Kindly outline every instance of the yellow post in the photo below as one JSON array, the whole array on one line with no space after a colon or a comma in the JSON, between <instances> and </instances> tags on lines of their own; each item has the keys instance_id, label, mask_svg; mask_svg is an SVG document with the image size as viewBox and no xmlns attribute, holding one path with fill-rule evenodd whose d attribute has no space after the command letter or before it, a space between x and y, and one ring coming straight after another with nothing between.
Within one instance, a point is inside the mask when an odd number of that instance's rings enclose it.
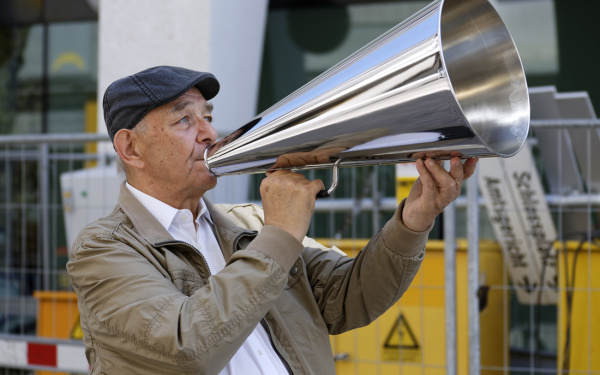
<instances>
[{"instance_id":1,"label":"yellow post","mask_svg":"<svg viewBox=\"0 0 600 375\"><path fill-rule=\"evenodd\" d=\"M88 100L85 104L84 110L85 116L85 133L97 133L97 100ZM86 143L84 147L84 152L91 154L95 154L97 151L97 145L94 141L94 143ZM95 167L97 163L96 161L85 161L85 167L88 168Z\"/></svg>"}]
</instances>

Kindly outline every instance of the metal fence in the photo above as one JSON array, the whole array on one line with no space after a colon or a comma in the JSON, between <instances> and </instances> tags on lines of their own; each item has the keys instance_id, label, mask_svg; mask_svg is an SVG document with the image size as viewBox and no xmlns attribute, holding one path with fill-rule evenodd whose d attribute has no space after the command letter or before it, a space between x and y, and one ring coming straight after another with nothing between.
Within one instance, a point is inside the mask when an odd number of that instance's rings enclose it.
<instances>
[{"instance_id":1,"label":"metal fence","mask_svg":"<svg viewBox=\"0 0 600 375\"><path fill-rule=\"evenodd\" d=\"M68 255L60 177L62 173L105 162L100 154L95 152L96 143L108 137L85 134L66 134L62 135L40 135L0 136L0 188L4 193L4 198L0 205L0 356L5 369L0 371L5 374L26 373L33 369L75 369L66 362L73 348L81 370L81 360L85 361L80 341L70 341L78 318L76 300L70 289L65 267Z\"/></svg>"},{"instance_id":2,"label":"metal fence","mask_svg":"<svg viewBox=\"0 0 600 375\"><path fill-rule=\"evenodd\" d=\"M428 244L426 260L415 281L400 303L370 326L331 338L339 374L508 374L575 373L600 374L600 366L595 354L600 348L600 289L597 274L600 270L598 239L600 195L594 180L599 167L594 156L593 142L600 132L598 120L553 121L533 121L533 135L529 140L545 190L545 197L557 229L556 247L559 274L556 289L560 299L554 304L523 303L516 298L517 287L511 279L501 247L494 233L484 199L480 194L476 176L468 183L462 196L446 210L436 225L441 228ZM83 208L77 200L94 196L96 202L77 221L92 221L99 210L110 210L115 202L106 202L111 194L94 191L98 175L81 190L66 189L60 178L82 170L100 170L113 180L116 174L100 167L110 164L110 156L97 151L99 143L106 143L108 138L100 135L66 134L62 135L0 136L0 187L5 193L0 206L0 374L28 373L34 370L81 372L85 369L75 296L71 292L65 268L68 259L70 215ZM365 241L393 212L397 203L388 167L371 167L367 172L356 172L357 168L347 168L345 179L353 182L346 192L327 200L318 200L311 234L323 242L336 244L353 256ZM548 182L553 175L551 168L563 168L563 141L573 142L564 129L582 129L586 141L580 153L587 159L577 165L583 188L578 192L556 189ZM554 157L561 160L551 166L544 159L536 133L541 130L554 133L557 148ZM368 190L360 189L367 181L370 185ZM340 232L349 240L340 240ZM570 181L560 181L559 188Z\"/></svg>"}]
</instances>

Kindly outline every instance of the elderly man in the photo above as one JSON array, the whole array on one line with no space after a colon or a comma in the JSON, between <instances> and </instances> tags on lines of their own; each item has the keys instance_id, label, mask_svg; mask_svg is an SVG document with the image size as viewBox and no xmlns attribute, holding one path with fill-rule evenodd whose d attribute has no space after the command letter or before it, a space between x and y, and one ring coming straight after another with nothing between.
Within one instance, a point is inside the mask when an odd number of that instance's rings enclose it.
<instances>
[{"instance_id":1,"label":"elderly man","mask_svg":"<svg viewBox=\"0 0 600 375\"><path fill-rule=\"evenodd\" d=\"M369 324L397 301L410 284L423 259L427 235L437 214L458 195L463 181L473 173L477 160L452 159L449 173L431 159L417 161L420 178L407 199L400 204L393 218L379 231L356 258L351 259L335 249L328 249L305 237L315 205L315 195L324 188L321 180L309 181L303 175L282 169L269 173L260 186L263 208L251 204L213 205L202 196L218 182L206 169L203 158L204 150L216 141L217 133L213 127L210 101L217 93L220 85L212 74L161 65L116 81L105 92L103 105L106 125L126 176L114 212L87 226L76 239L67 269L78 299L87 357L93 374L334 374L329 336Z\"/></svg>"}]
</instances>

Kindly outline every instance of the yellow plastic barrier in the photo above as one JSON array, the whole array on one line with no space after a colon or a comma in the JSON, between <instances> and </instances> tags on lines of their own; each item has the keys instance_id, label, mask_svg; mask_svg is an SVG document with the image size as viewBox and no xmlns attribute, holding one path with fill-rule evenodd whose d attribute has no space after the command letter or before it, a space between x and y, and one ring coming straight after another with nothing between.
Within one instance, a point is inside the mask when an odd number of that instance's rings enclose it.
<instances>
[{"instance_id":1,"label":"yellow plastic barrier","mask_svg":"<svg viewBox=\"0 0 600 375\"><path fill-rule=\"evenodd\" d=\"M340 360L336 361L336 370L339 375L374 374L424 374L433 375L446 373L444 271L443 241L433 240L426 245L427 255L419 272L408 290L397 304L369 326L337 336L330 336L334 353ZM508 295L503 285L508 281L504 279L504 263L499 245L492 241L480 241L480 283L489 287L487 294L487 304L480 314L481 335L480 339L482 374L491 373L484 368L503 366L508 368L508 317ZM467 267L466 240L458 240L457 263L457 370L459 374L468 374ZM331 241L327 239L320 239L324 245L335 245L353 257L366 244L366 240Z\"/></svg>"},{"instance_id":2,"label":"yellow plastic barrier","mask_svg":"<svg viewBox=\"0 0 600 375\"><path fill-rule=\"evenodd\" d=\"M34 291L34 297L38 299L37 334L40 337L64 339L77 338L72 336L79 324L79 316L76 293L64 291ZM62 374L69 375L65 373L61 373L44 371L36 371L36 375L58 375Z\"/></svg>"},{"instance_id":3,"label":"yellow plastic barrier","mask_svg":"<svg viewBox=\"0 0 600 375\"><path fill-rule=\"evenodd\" d=\"M419 272L408 290L399 302L375 322L366 327L340 335L331 337L334 354L341 358L336 363L337 373L341 375L352 374L445 374L445 352L444 269L443 241L433 240L427 243L427 255ZM564 245L559 243L559 285L561 292L561 300L559 306L559 336L558 369L562 369L566 359L569 370L585 372L600 371L600 356L592 354L600 352L600 289L600 257L600 247L584 243L578 253L574 283L571 287L572 267L579 242L569 242ZM504 263L499 245L492 241L480 241L480 283L490 288L487 294L487 305L480 314L482 374L486 374L486 367L508 367L508 315L509 307L504 285L509 281L503 278ZM36 291L33 296L38 299L37 335L41 337L82 339L76 295L71 292ZM458 374L468 373L467 275L466 240L457 240L457 356ZM326 246L335 245L353 257L366 244L368 240L341 240L319 239ZM566 305L567 291L573 290L570 319ZM567 324L571 325L568 351L564 352ZM48 375L57 373L37 371L38 375ZM565 278L565 265L569 271L569 282Z\"/></svg>"}]
</instances>

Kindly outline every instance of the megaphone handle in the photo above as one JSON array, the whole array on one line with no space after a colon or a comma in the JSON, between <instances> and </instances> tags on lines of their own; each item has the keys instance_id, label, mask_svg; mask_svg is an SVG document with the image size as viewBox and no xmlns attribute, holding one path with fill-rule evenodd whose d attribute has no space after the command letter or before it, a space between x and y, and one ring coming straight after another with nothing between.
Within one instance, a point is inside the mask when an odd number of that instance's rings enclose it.
<instances>
[{"instance_id":1,"label":"megaphone handle","mask_svg":"<svg viewBox=\"0 0 600 375\"><path fill-rule=\"evenodd\" d=\"M342 159L340 158L334 163L333 168L332 184L331 187L327 190L322 190L315 196L318 198L326 198L330 196L337 189L339 176L339 165Z\"/></svg>"}]
</instances>

